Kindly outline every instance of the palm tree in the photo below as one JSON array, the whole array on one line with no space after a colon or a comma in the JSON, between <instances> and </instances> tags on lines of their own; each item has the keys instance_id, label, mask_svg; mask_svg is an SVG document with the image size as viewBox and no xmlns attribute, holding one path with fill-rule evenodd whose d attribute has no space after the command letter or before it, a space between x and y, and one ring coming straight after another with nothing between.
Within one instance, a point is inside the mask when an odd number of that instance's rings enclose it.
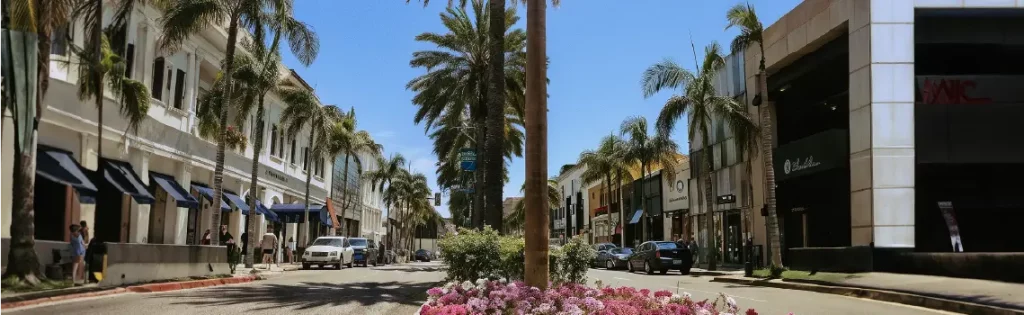
<instances>
[{"instance_id":1,"label":"palm tree","mask_svg":"<svg viewBox=\"0 0 1024 315\"><path fill-rule=\"evenodd\" d=\"M416 40L434 44L441 49L416 52L410 62L410 66L426 68L428 72L410 81L407 87L417 93L412 102L420 107L414 119L416 123L424 123L427 131L434 130L434 134L448 138L435 140L435 152L442 161L446 155L457 154L460 148L473 146L476 150L479 164L475 174L474 226L479 227L483 224L484 194L482 189L487 171L486 156L485 140L488 136L487 125L487 80L491 57L487 52L490 39L488 35L492 14L485 10L483 1L472 1L472 16L466 12L464 0L461 7L450 7L441 16L442 22L448 30L446 34L424 33L417 36ZM504 86L507 94L512 95L502 108L502 113L508 113L510 106L517 122L522 120L525 83L525 32L521 29L510 29L518 19L513 9L498 16L505 16L505 26L501 30L507 34L508 42L502 49L509 59L503 68L509 80ZM439 148L440 143L451 144L443 149ZM521 147L521 140L512 146ZM469 134L468 129L474 135L461 137Z\"/></svg>"},{"instance_id":2,"label":"palm tree","mask_svg":"<svg viewBox=\"0 0 1024 315\"><path fill-rule=\"evenodd\" d=\"M381 156L376 157L378 168L362 174L362 177L369 180L373 191L379 191L383 193L383 200L385 205L389 210L388 218L392 217L391 211L396 211L397 200L387 191L399 177L404 170L404 166L407 160L400 154L394 154L389 158L385 158ZM394 238L393 234L389 231L389 237ZM391 226L390 222L387 223Z\"/></svg>"},{"instance_id":3,"label":"palm tree","mask_svg":"<svg viewBox=\"0 0 1024 315\"><path fill-rule=\"evenodd\" d=\"M286 106L281 115L281 122L287 134L294 136L299 134L302 130L308 128L309 132L307 153L303 162L306 168L305 211L305 218L304 233L308 235L309 222L309 198L312 175L315 170L315 164L328 153L328 137L334 129L334 124L344 115L334 106L321 106L313 91L304 87L290 87L279 88L277 93Z\"/></svg>"},{"instance_id":4,"label":"palm tree","mask_svg":"<svg viewBox=\"0 0 1024 315\"><path fill-rule=\"evenodd\" d=\"M265 14L265 8L269 6L277 7L285 5L280 1L228 0L179 0L168 4L161 20L163 35L160 43L161 49L174 50L190 37L212 25L220 25L227 20L227 40L225 57L223 61L223 73L225 92L217 116L220 126L227 126L229 104L235 95L233 88L235 58L239 27L249 26L254 32L262 32L269 23L271 15ZM227 146L228 128L221 128L217 141L218 145L213 182L214 189L213 208L218 209L223 201L223 179L225 152ZM214 211L211 220L214 230L220 221L220 211ZM295 53L302 63L307 64L312 63L312 56ZM298 35L295 40L310 43L315 41ZM306 45L291 45L293 52L300 51ZM215 246L219 242L215 237L212 242Z\"/></svg>"},{"instance_id":5,"label":"palm tree","mask_svg":"<svg viewBox=\"0 0 1024 315\"><path fill-rule=\"evenodd\" d=\"M651 176L651 164L658 163L663 169L663 173L671 179L674 175L674 171L678 152L677 144L668 137L667 133L648 134L648 124L646 118L639 116L625 119L620 128L620 132L626 141L625 150L622 154L624 161L640 164L641 190L640 198L642 211L647 217L646 191L645 191L647 176ZM648 233L647 220L643 220L642 229L644 234Z\"/></svg>"},{"instance_id":6,"label":"palm tree","mask_svg":"<svg viewBox=\"0 0 1024 315\"><path fill-rule=\"evenodd\" d=\"M703 61L695 74L668 60L653 65L644 72L642 80L644 95L648 97L664 89L675 88L682 89L684 94L672 96L666 103L660 113L657 122L659 133L668 134L673 128L678 119L684 115L688 117L688 135L690 139L703 138L701 151L702 169L701 174L704 178L703 196L707 212L708 258L709 269L716 269L717 254L714 233L713 207L714 201L712 189L710 141L710 127L713 121L721 121L732 130L756 130L741 104L731 97L717 95L713 85L717 71L724 66L724 58L721 54L721 48L716 42L706 46ZM741 143L749 143L750 138L743 138Z\"/></svg>"},{"instance_id":7,"label":"palm tree","mask_svg":"<svg viewBox=\"0 0 1024 315\"><path fill-rule=\"evenodd\" d=\"M339 154L345 154L344 173L342 181L347 188L349 163L351 161L355 162L358 169L362 172L362 161L359 154L368 154L373 157L379 157L382 153L383 147L375 142L367 131L363 130L357 130L357 122L355 116L354 108L337 122L336 122L329 136L329 152L328 156L335 156ZM344 203L341 210L341 217L345 217L348 203ZM348 188L342 190L341 200L346 200ZM341 230L342 235L348 235L346 230L347 225L342 225Z\"/></svg>"},{"instance_id":8,"label":"palm tree","mask_svg":"<svg viewBox=\"0 0 1024 315\"><path fill-rule=\"evenodd\" d=\"M590 183L604 180L607 194L607 203L609 207L609 213L611 213L612 197L616 196L619 206L619 222L623 222L625 215L622 205L622 185L624 181L631 181L633 177L627 166L629 162L625 160L626 156L623 154L628 151L626 141L616 135L612 134L603 138L597 150L585 150L579 157L578 164L588 167L581 176L584 182ZM622 246L625 246L625 237L621 238Z\"/></svg>"},{"instance_id":9,"label":"palm tree","mask_svg":"<svg viewBox=\"0 0 1024 315\"><path fill-rule=\"evenodd\" d=\"M43 103L49 84L49 76L51 37L53 31L67 25L73 5L73 0L10 0L4 4L5 36L37 36L36 47L25 47L27 51L17 53L11 49L10 45L4 45L4 84L3 107L12 111L17 132L15 139L15 166L13 171L12 196L11 238L7 260L8 266L2 278L14 278L21 282L31 285L37 285L41 277L39 261L34 249L34 193L35 183L37 126L34 122L42 116ZM10 58L28 58L36 55L36 64L25 64L26 68L14 69L5 62ZM34 99L29 93L25 93L26 98L13 105L15 90L28 91L34 88L36 92ZM36 72L35 78L28 75L22 81L9 74L14 71L23 71L27 74L31 74L32 66Z\"/></svg>"},{"instance_id":10,"label":"palm tree","mask_svg":"<svg viewBox=\"0 0 1024 315\"><path fill-rule=\"evenodd\" d=\"M524 227L526 220L526 206L525 199L519 199L514 205L512 213L505 217L504 226L506 233L510 233L511 231L520 230ZM554 208L558 207L562 199L562 197L558 188L558 184L556 179L548 179L548 189L547 200L550 208ZM525 192L525 182L521 189L522 192Z\"/></svg>"},{"instance_id":11,"label":"palm tree","mask_svg":"<svg viewBox=\"0 0 1024 315\"><path fill-rule=\"evenodd\" d=\"M761 138L766 186L768 221L768 230L772 265L782 268L781 251L781 237L779 231L776 207L775 175L773 165L772 139L773 135L771 120L772 103L768 102L765 66L765 55L763 37L763 25L759 20L752 5L748 4L738 4L728 10L726 15L728 22L726 29L736 26L740 29L740 34L732 41L731 50L736 54L756 43L760 51L759 72L759 85L758 97L764 102L759 111L760 117L760 138Z\"/></svg>"}]
</instances>

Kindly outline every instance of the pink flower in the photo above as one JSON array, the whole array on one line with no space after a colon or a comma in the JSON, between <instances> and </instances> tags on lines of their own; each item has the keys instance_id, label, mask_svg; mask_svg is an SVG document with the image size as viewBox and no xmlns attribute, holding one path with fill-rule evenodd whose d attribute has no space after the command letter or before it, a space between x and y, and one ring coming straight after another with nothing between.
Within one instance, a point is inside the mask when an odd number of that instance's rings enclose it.
<instances>
[{"instance_id":1,"label":"pink flower","mask_svg":"<svg viewBox=\"0 0 1024 315\"><path fill-rule=\"evenodd\" d=\"M665 290L659 290L661 291L657 291L654 293L654 297L671 297L672 295L673 294L669 291Z\"/></svg>"}]
</instances>

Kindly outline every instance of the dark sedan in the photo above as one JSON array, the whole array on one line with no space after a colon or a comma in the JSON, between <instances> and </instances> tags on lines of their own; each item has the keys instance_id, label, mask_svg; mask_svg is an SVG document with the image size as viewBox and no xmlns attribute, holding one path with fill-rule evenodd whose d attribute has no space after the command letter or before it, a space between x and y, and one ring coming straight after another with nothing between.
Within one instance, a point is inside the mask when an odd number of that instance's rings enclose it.
<instances>
[{"instance_id":1,"label":"dark sedan","mask_svg":"<svg viewBox=\"0 0 1024 315\"><path fill-rule=\"evenodd\" d=\"M626 248L611 248L611 249L598 252L597 257L595 258L597 266L602 266L609 270L614 269L625 268L630 256L633 252L632 248Z\"/></svg>"},{"instance_id":2,"label":"dark sedan","mask_svg":"<svg viewBox=\"0 0 1024 315\"><path fill-rule=\"evenodd\" d=\"M432 257L432 253L429 251L424 249L420 249L415 252L414 259L415 261L419 261L430 262Z\"/></svg>"},{"instance_id":3,"label":"dark sedan","mask_svg":"<svg viewBox=\"0 0 1024 315\"><path fill-rule=\"evenodd\" d=\"M662 274L666 274L669 269L678 270L683 274L689 274L689 271L692 266L692 257L688 249L679 247L675 242L663 241L650 241L640 245L630 257L627 267L630 272L638 270L643 270L648 274L658 271Z\"/></svg>"}]
</instances>

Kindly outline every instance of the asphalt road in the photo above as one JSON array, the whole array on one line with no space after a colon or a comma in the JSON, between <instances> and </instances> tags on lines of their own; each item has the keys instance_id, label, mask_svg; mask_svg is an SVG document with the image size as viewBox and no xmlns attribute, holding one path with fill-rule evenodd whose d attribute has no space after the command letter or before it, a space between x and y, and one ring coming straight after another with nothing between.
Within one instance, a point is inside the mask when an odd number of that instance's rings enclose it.
<instances>
[{"instance_id":1,"label":"asphalt road","mask_svg":"<svg viewBox=\"0 0 1024 315\"><path fill-rule=\"evenodd\" d=\"M675 271L671 271L666 275L648 275L641 272L633 273L623 270L591 269L587 276L591 284L599 278L604 284L615 287L630 286L649 289L653 291L666 290L681 294L685 292L690 293L694 300L715 300L722 293L732 296L743 310L753 308L760 314L826 314L832 315L849 314L924 315L948 314L952 313L905 305L836 295L804 291L739 285L724 283L710 282L711 277L684 276Z\"/></svg>"},{"instance_id":2,"label":"asphalt road","mask_svg":"<svg viewBox=\"0 0 1024 315\"><path fill-rule=\"evenodd\" d=\"M159 293L141 294L131 293L45 305L13 311L3 311L7 314L107 314L143 315L244 314L413 314L426 299L425 291L443 279L444 274L439 263L433 262L374 268L357 267L338 270L299 270L272 275L266 280L245 284Z\"/></svg>"}]
</instances>

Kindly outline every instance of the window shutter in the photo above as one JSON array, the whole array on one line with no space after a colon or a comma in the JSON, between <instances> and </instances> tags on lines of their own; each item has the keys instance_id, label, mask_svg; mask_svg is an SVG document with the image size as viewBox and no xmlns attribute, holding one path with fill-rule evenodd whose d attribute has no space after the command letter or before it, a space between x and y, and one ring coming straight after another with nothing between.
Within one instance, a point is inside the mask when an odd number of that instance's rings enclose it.
<instances>
[{"instance_id":1,"label":"window shutter","mask_svg":"<svg viewBox=\"0 0 1024 315\"><path fill-rule=\"evenodd\" d=\"M130 43L127 47L125 55L126 59L126 63L125 76L128 78L132 78L133 69L134 61L135 45Z\"/></svg>"},{"instance_id":2,"label":"window shutter","mask_svg":"<svg viewBox=\"0 0 1024 315\"><path fill-rule=\"evenodd\" d=\"M158 100L162 100L163 92L164 74L163 70L165 66L165 60L163 57L159 57L154 60L153 67L153 78L151 90L151 97Z\"/></svg>"},{"instance_id":3,"label":"window shutter","mask_svg":"<svg viewBox=\"0 0 1024 315\"><path fill-rule=\"evenodd\" d=\"M175 94L174 107L177 109L183 109L184 96L185 86L184 88L185 78L185 72L177 68L174 88Z\"/></svg>"}]
</instances>

